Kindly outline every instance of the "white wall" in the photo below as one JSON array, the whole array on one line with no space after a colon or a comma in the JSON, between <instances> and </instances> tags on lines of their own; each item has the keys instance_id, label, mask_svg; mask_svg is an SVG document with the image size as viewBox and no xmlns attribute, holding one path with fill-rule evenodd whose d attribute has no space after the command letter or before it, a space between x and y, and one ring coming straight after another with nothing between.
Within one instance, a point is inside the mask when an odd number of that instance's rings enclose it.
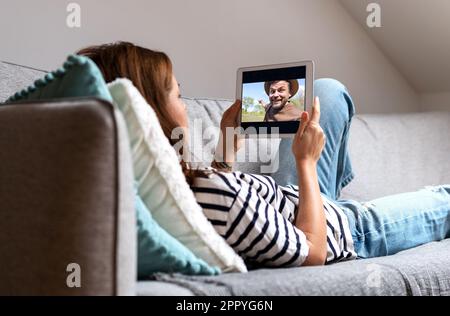
<instances>
[{"instance_id":1,"label":"white wall","mask_svg":"<svg viewBox=\"0 0 450 316\"><path fill-rule=\"evenodd\" d=\"M443 93L435 93L423 94L419 97L421 97L420 108L423 111L450 111L450 92L445 92Z\"/></svg>"},{"instance_id":2,"label":"white wall","mask_svg":"<svg viewBox=\"0 0 450 316\"><path fill-rule=\"evenodd\" d=\"M366 31L366 32L399 70L419 95L420 100L420 109L424 111L429 110L450 110L450 64L449 60L450 52L450 21L449 17L450 7L450 0L379 0L375 2L381 6L381 28L368 28L366 23L367 15L366 7L374 0L340 0L344 6Z\"/></svg>"},{"instance_id":3,"label":"white wall","mask_svg":"<svg viewBox=\"0 0 450 316\"><path fill-rule=\"evenodd\" d=\"M341 5L338 0L192 0L186 1L168 0L162 1L144 0L71 0L16 0L0 2L0 36L2 40L0 59L46 69L52 69L60 65L66 55L84 46L119 40L132 41L150 48L162 50L168 53L174 62L176 74L182 85L182 93L187 96L235 98L235 75L237 67L270 63L277 63L314 58L317 66L316 77L333 77L342 81L349 89L355 101L358 113L380 113L418 111L420 107L419 97L407 82L385 57L370 38ZM78 2L82 8L82 29L69 29L66 25L66 5L73 1Z\"/></svg>"}]
</instances>

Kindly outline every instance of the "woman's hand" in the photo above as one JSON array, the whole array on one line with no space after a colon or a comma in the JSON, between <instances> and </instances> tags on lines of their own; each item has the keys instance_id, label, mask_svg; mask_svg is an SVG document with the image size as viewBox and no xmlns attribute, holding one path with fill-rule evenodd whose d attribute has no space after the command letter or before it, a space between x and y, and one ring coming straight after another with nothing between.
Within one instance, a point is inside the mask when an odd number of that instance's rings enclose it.
<instances>
[{"instance_id":1,"label":"woman's hand","mask_svg":"<svg viewBox=\"0 0 450 316\"><path fill-rule=\"evenodd\" d=\"M303 265L322 265L326 262L327 256L327 227L325 214L323 208L323 201L321 195L317 172L317 163L320 157L325 144L325 138L324 133L319 124L320 116L320 102L316 96L314 104L313 111L310 120L307 112L302 112L301 124L293 142L293 151L297 164L297 168L299 183L299 195L300 197L298 211L295 220L295 226L304 232L309 246L309 254Z\"/></svg>"},{"instance_id":2,"label":"woman's hand","mask_svg":"<svg viewBox=\"0 0 450 316\"><path fill-rule=\"evenodd\" d=\"M216 158L224 162L230 163L234 162L236 153L242 146L244 141L243 137L240 136L235 133L235 129L239 126L239 117L241 110L242 106L242 102L240 100L236 100L234 104L228 109L224 113L220 125L221 133L219 138L219 142L216 151ZM229 129L229 134L227 138L227 129Z\"/></svg>"},{"instance_id":3,"label":"woman's hand","mask_svg":"<svg viewBox=\"0 0 450 316\"><path fill-rule=\"evenodd\" d=\"M303 162L316 164L320 158L322 152L325 144L325 136L323 131L319 124L320 118L320 101L317 96L314 101L313 112L310 120L308 112L303 112L301 118L301 123L298 131L293 140L293 147L292 149L297 163L303 163Z\"/></svg>"}]
</instances>

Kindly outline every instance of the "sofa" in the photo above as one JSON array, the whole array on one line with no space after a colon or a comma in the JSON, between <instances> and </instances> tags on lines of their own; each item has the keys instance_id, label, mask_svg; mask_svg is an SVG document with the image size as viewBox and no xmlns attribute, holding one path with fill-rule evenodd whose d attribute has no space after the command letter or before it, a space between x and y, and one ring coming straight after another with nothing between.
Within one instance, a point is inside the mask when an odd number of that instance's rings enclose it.
<instances>
[{"instance_id":1,"label":"sofa","mask_svg":"<svg viewBox=\"0 0 450 316\"><path fill-rule=\"evenodd\" d=\"M0 295L127 295L150 296L166 295L187 296L361 295L450 295L450 239L431 243L387 257L345 262L319 267L304 267L284 269L260 269L242 273L227 273L216 276L189 276L178 274L158 273L145 280L136 281L136 233L133 198L133 175L129 142L123 119L108 102L94 99L68 99L59 101L31 102L0 107L0 267ZM341 198L365 201L382 196L421 189L429 186L450 183L450 112L425 112L421 113L355 115L350 132L349 149L356 178L343 190ZM0 61L0 102L44 75L42 71ZM201 118L203 125L194 124L199 129L219 125L221 113L231 104L231 100L193 99L185 98L191 122ZM243 159L235 167L247 172L261 172L261 162L250 163ZM73 273L81 274L81 282L77 285L70 283ZM204 153L204 163L208 162L208 153Z\"/></svg>"}]
</instances>

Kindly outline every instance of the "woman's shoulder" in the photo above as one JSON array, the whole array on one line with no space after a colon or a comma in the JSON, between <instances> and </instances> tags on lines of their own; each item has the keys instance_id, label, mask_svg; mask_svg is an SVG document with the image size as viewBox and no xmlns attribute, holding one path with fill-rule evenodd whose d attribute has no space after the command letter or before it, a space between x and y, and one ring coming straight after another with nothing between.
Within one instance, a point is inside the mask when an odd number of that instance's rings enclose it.
<instances>
[{"instance_id":1,"label":"woman's shoulder","mask_svg":"<svg viewBox=\"0 0 450 316\"><path fill-rule=\"evenodd\" d=\"M252 174L239 171L226 172L222 171L212 168L208 168L207 176L206 177L198 178L196 180L203 183L210 183L212 182L221 185L229 186L229 184L236 189L240 188L245 185L252 185L255 183L263 182L270 183L275 185L275 180L269 176L263 175Z\"/></svg>"},{"instance_id":2,"label":"woman's shoulder","mask_svg":"<svg viewBox=\"0 0 450 316\"><path fill-rule=\"evenodd\" d=\"M235 172L223 172L211 167L203 168L202 176L196 177L193 183L193 187L212 188L218 189L229 192L236 193L240 188L242 184L239 179L239 175Z\"/></svg>"},{"instance_id":3,"label":"woman's shoulder","mask_svg":"<svg viewBox=\"0 0 450 316\"><path fill-rule=\"evenodd\" d=\"M295 185L293 189L289 186L283 187L284 186L279 186L273 178L267 175L252 174L238 171L230 172L223 172L213 168L207 168L205 172L206 176L196 178L193 185L197 187L212 187L237 193L242 190L250 190L253 188L266 188L267 191L278 191L278 189L282 189L295 192Z\"/></svg>"}]
</instances>

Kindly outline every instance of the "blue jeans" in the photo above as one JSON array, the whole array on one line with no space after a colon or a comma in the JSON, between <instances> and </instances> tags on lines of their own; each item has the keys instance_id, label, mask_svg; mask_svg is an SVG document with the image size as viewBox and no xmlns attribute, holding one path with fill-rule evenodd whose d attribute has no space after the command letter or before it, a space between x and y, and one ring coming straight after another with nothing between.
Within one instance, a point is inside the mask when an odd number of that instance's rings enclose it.
<instances>
[{"instance_id":1,"label":"blue jeans","mask_svg":"<svg viewBox=\"0 0 450 316\"><path fill-rule=\"evenodd\" d=\"M314 84L314 94L320 98L321 108L321 113L320 124L326 136L326 143L317 167L320 191L335 201L340 195L341 189L349 183L354 178L347 146L349 129L355 110L353 102L345 87L338 81L331 79L317 79ZM295 162L292 152L292 139L283 138L281 141L279 152L279 170L271 175L278 184L285 185L289 184L298 185L298 181Z\"/></svg>"},{"instance_id":2,"label":"blue jeans","mask_svg":"<svg viewBox=\"0 0 450 316\"><path fill-rule=\"evenodd\" d=\"M331 199L342 208L348 217L356 252L360 258L366 258L390 255L429 242L450 238L450 185L427 187L416 192L406 193L384 197L366 202L339 199L342 188L348 184L354 178L347 146L350 125L355 111L353 102L346 88L338 81L331 79L318 79L314 83L315 95L319 96L321 103L321 115L320 124L323 129L327 139L325 147L317 167L321 193ZM280 166L296 166L291 155L280 155ZM298 184L296 174L291 172L284 178L286 183ZM284 141L285 150L293 143L289 141Z\"/></svg>"}]
</instances>

